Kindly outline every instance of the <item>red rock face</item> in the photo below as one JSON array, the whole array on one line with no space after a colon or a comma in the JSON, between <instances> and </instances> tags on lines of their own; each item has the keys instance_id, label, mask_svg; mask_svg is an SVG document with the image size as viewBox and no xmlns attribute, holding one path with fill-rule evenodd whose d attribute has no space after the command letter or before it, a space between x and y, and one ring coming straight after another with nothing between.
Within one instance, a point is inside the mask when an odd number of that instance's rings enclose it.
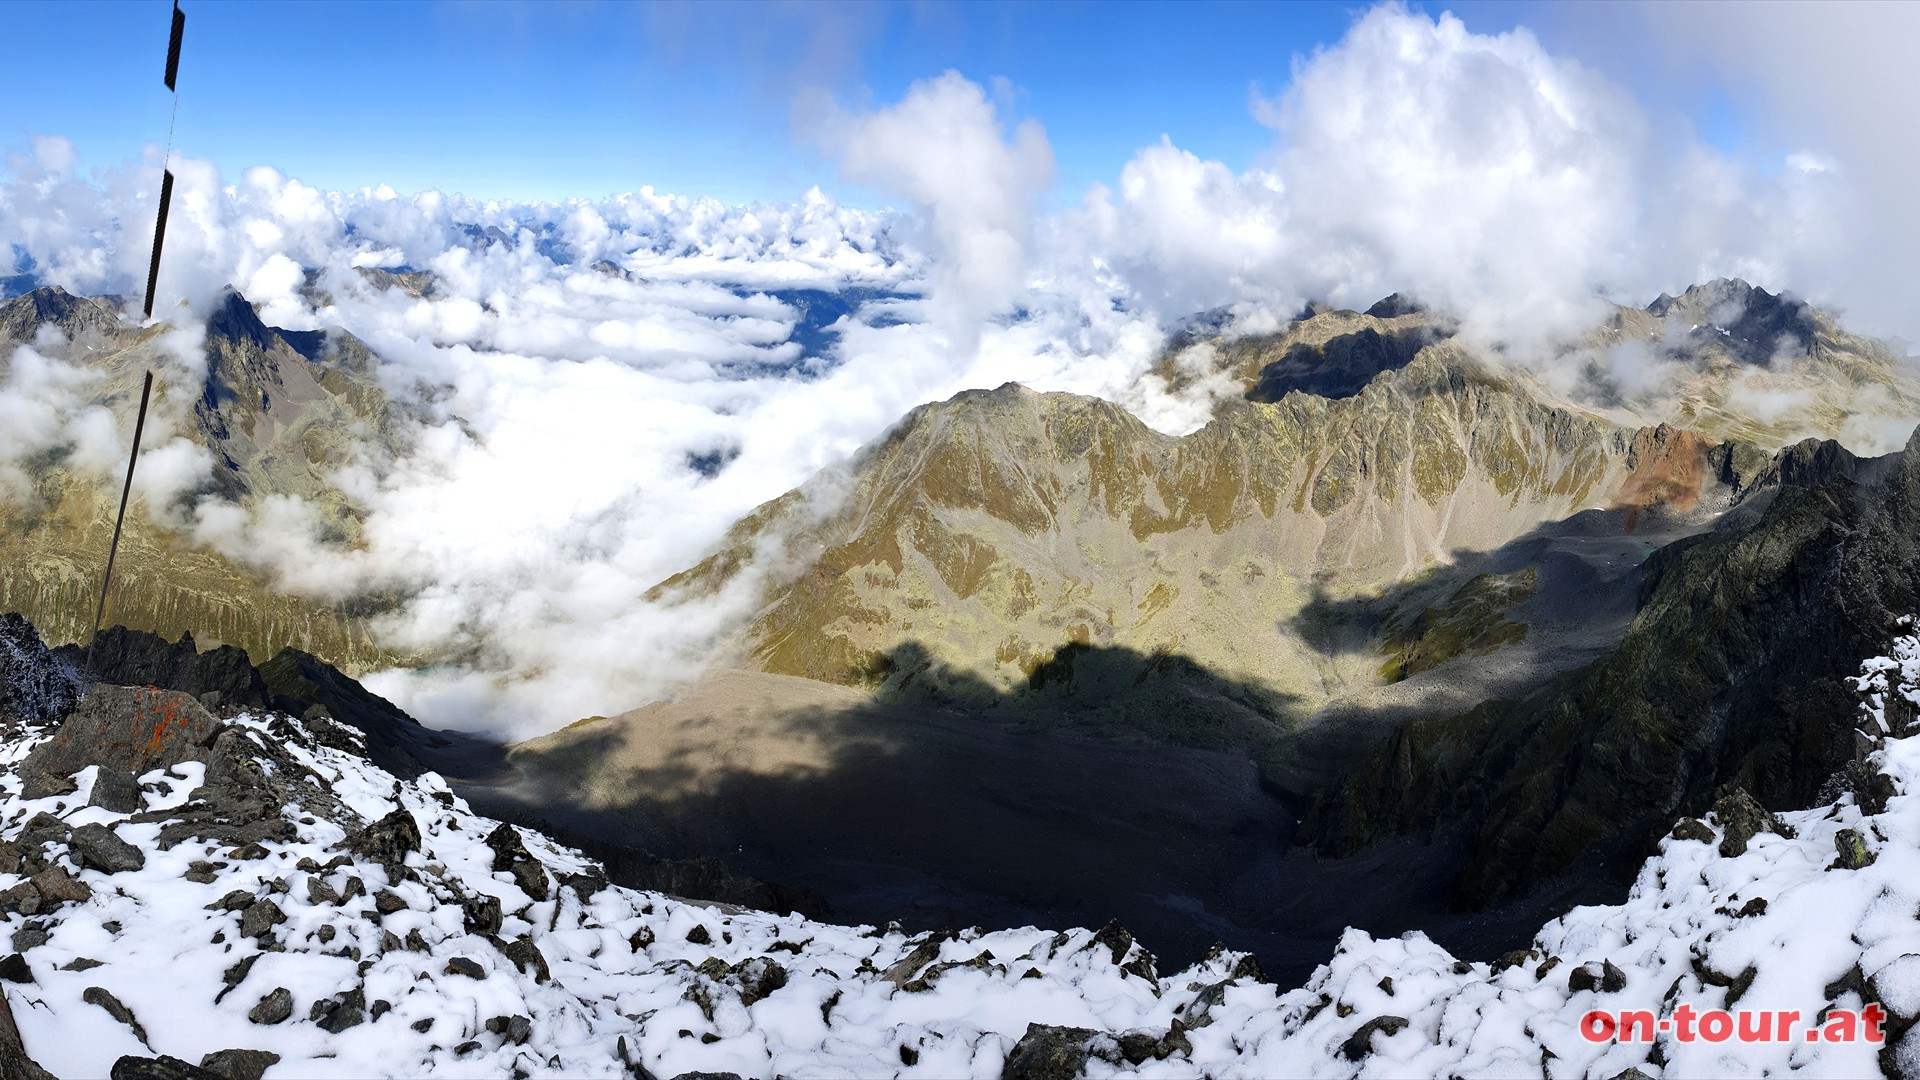
<instances>
[{"instance_id":1,"label":"red rock face","mask_svg":"<svg viewBox=\"0 0 1920 1080\"><path fill-rule=\"evenodd\" d=\"M1632 532L1639 511L1657 507L1666 507L1683 514L1695 509L1710 472L1706 454L1716 442L1695 432L1661 425L1636 431L1628 455L1629 470L1614 497L1614 506L1628 508L1627 529Z\"/></svg>"},{"instance_id":2,"label":"red rock face","mask_svg":"<svg viewBox=\"0 0 1920 1080\"><path fill-rule=\"evenodd\" d=\"M186 693L155 688L102 685L95 688L64 724L22 764L27 798L43 797L71 790L69 776L90 765L99 765L105 771L132 777L189 760L205 760L207 750L221 723Z\"/></svg>"}]
</instances>

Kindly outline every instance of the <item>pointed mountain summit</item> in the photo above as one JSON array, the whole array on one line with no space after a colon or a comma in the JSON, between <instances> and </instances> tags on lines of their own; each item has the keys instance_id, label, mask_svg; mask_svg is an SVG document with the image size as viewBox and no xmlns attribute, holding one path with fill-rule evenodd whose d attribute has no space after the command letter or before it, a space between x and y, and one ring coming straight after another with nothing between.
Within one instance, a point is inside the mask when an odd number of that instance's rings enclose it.
<instances>
[{"instance_id":1,"label":"pointed mountain summit","mask_svg":"<svg viewBox=\"0 0 1920 1080\"><path fill-rule=\"evenodd\" d=\"M1686 333L1711 341L1710 335L1719 335L1744 362L1767 366L1775 357L1807 355L1821 334L1833 335L1835 326L1806 303L1787 295L1775 295L1739 279L1719 279L1691 287L1677 298L1664 294L1648 305L1646 311L1673 326L1686 322Z\"/></svg>"},{"instance_id":2,"label":"pointed mountain summit","mask_svg":"<svg viewBox=\"0 0 1920 1080\"><path fill-rule=\"evenodd\" d=\"M243 295L228 288L208 318L205 351L208 369L193 411L204 442L219 454L225 467L215 473L221 494L241 502L273 494L296 495L318 506L344 537L356 535L357 518L343 496L333 489L327 475L362 454L385 460L404 452L403 427L373 374L371 354L359 340L341 329L293 331L266 326Z\"/></svg>"}]
</instances>

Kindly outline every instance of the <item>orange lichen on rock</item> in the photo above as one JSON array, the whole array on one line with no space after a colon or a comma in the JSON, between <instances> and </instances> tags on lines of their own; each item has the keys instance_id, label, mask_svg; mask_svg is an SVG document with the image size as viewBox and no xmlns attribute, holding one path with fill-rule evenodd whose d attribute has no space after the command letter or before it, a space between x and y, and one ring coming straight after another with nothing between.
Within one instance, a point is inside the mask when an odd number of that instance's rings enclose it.
<instances>
[{"instance_id":1,"label":"orange lichen on rock","mask_svg":"<svg viewBox=\"0 0 1920 1080\"><path fill-rule=\"evenodd\" d=\"M34 798L71 791L71 774L93 764L105 771L133 778L152 769L165 768L186 760L205 760L206 750L221 725L197 700L185 693L151 687L128 687L103 684L95 687L60 728L21 763L27 797Z\"/></svg>"}]
</instances>

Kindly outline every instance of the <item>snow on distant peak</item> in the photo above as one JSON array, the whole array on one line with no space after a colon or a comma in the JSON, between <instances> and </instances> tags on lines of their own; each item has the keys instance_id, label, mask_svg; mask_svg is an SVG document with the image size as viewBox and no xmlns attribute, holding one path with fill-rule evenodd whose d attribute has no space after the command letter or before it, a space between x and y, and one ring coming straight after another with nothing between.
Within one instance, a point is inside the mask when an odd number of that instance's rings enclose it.
<instances>
[{"instance_id":1,"label":"snow on distant peak","mask_svg":"<svg viewBox=\"0 0 1920 1080\"><path fill-rule=\"evenodd\" d=\"M537 834L478 816L433 773L404 782L365 761L357 734L325 719L247 713L220 720L187 759L140 775L135 811L116 812L103 767L82 768L59 796L25 797L56 738L47 726L18 726L0 748L0 929L17 952L0 969L28 1053L58 1076L104 1076L122 1056L171 1056L233 1078L351 1076L673 1076L692 1071L757 1076L1481 1076L1913 1075L1920 1071L1920 919L1920 739L1905 738L1920 701L1920 637L1910 633L1861 668L1863 755L1831 783L1828 805L1775 816L1731 791L1705 820L1681 820L1620 906L1579 907L1544 926L1530 947L1487 962L1463 962L1418 932L1383 940L1352 929L1303 988L1269 986L1248 957L1223 951L1170 976L1122 929L968 931L914 936L701 904L605 884L599 866ZM1805 1031L1877 1014L1886 1040L1808 1040ZM1737 1026L1766 1010L1766 1041L1743 1041ZM1642 1017L1652 1041L1618 1037L1616 1020Z\"/></svg>"}]
</instances>

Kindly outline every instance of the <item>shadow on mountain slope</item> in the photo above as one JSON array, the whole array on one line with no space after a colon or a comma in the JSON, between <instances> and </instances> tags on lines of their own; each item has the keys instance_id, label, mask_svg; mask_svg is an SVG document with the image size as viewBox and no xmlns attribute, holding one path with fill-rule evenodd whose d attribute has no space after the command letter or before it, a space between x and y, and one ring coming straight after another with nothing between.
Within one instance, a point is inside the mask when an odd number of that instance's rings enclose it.
<instances>
[{"instance_id":1,"label":"shadow on mountain slope","mask_svg":"<svg viewBox=\"0 0 1920 1080\"><path fill-rule=\"evenodd\" d=\"M1468 839L1453 902L1464 909L1486 906L1568 873L1628 874L1678 814L1696 813L1737 785L1773 809L1807 806L1853 757L1857 702L1848 681L1920 600L1920 453L1907 452L1822 470L1806 467L1809 461L1840 460L1816 443L1790 448L1777 456L1774 486L1729 513L1713 531L1669 545L1649 558L1637 613L1622 644L1601 659L1522 695L1404 724L1322 799L1305 831L1321 851L1334 854L1359 851L1385 837L1464 829Z\"/></svg>"},{"instance_id":2,"label":"shadow on mountain slope","mask_svg":"<svg viewBox=\"0 0 1920 1080\"><path fill-rule=\"evenodd\" d=\"M1807 443L1777 454L1768 474L1714 527L1640 556L1662 537L1644 512L1630 534L1620 512L1591 512L1487 554L1461 553L1462 572L1429 601L1418 582L1347 609L1326 599L1324 619L1450 605L1472 582L1536 568L1540 578L1502 617L1612 622L1594 655L1509 697L1462 710L1358 705L1302 724L1248 705L1245 689L1199 667L1092 649L1063 651L1059 669L1037 668L1025 688L981 705L978 685L930 668L927 685L957 687L968 708L746 672L696 698L589 725L515 752L544 803L587 793L579 827L644 831L649 843L724 851L751 873L816 889L842 918L920 923L1091 923L1114 915L1175 960L1215 937L1257 952L1279 972L1302 975L1347 924L1388 933L1419 926L1462 954L1482 957L1525 940L1541 919L1569 903L1616 899L1659 833L1737 785L1775 809L1808 804L1851 758L1854 699L1844 681L1920 600L1920 454L1850 462ZM1256 719L1177 746L1182 720L1152 726L1157 711ZM1264 784L1252 757L1298 763L1298 784ZM1130 702L1114 722L1089 724L1085 716L1108 701ZM1273 793L1295 804L1318 792L1303 830ZM907 647L888 659L892 670L914 669L925 654ZM1445 664L1413 673L1389 691L1434 682Z\"/></svg>"},{"instance_id":3,"label":"shadow on mountain slope","mask_svg":"<svg viewBox=\"0 0 1920 1080\"><path fill-rule=\"evenodd\" d=\"M1710 519L1642 511L1629 532L1629 510L1594 508L1558 522L1546 523L1492 551L1453 550L1448 563L1367 594L1335 597L1321 581L1285 628L1328 659L1373 656L1382 685L1349 690L1316 709L1265 753L1262 770L1270 786L1303 811L1407 723L1463 714L1487 701L1525 696L1549 679L1602 659L1625 639L1640 604L1646 559L1660 547L1712 528Z\"/></svg>"},{"instance_id":4,"label":"shadow on mountain slope","mask_svg":"<svg viewBox=\"0 0 1920 1080\"><path fill-rule=\"evenodd\" d=\"M717 853L741 872L821 895L838 919L931 928L964 925L1098 925L1117 917L1165 958L1190 960L1216 939L1254 947L1283 970L1303 970L1322 959L1338 925L1298 932L1269 919L1273 898L1290 892L1286 867L1295 818L1262 790L1254 763L1244 753L1086 737L1057 731L1056 717L1012 706L967 710L880 701L856 691L775 675L728 671L709 680L689 698L594 722L514 749L513 760L529 778L519 791L526 804L569 829L673 856Z\"/></svg>"},{"instance_id":5,"label":"shadow on mountain slope","mask_svg":"<svg viewBox=\"0 0 1920 1080\"><path fill-rule=\"evenodd\" d=\"M1420 350L1440 337L1427 326L1384 333L1370 327L1338 336L1318 345L1301 342L1293 344L1280 359L1266 364L1244 396L1250 401L1278 402L1293 390L1333 400L1355 396L1377 375L1408 366Z\"/></svg>"},{"instance_id":6,"label":"shadow on mountain slope","mask_svg":"<svg viewBox=\"0 0 1920 1080\"><path fill-rule=\"evenodd\" d=\"M850 688L762 672L718 672L675 701L588 722L514 748L511 759L526 778L510 792L541 818L577 833L677 857L717 853L740 872L825 898L834 918L929 929L957 925L1098 925L1116 917L1167 961L1185 963L1216 941L1253 951L1282 979L1305 978L1349 924L1388 934L1418 927L1469 953L1489 955L1523 941L1567 894L1550 890L1501 912L1461 919L1446 908L1460 843L1448 836L1388 840L1356 859L1331 860L1294 845L1297 817L1262 781L1257 752L1287 730L1287 723L1252 707L1264 692L1207 671L1187 658L1090 647L1067 651L1020 690L981 705L977 685L925 662L924 650L909 642L890 658L899 669L933 671L921 685L960 687L971 705L881 698Z\"/></svg>"},{"instance_id":7,"label":"shadow on mountain slope","mask_svg":"<svg viewBox=\"0 0 1920 1080\"><path fill-rule=\"evenodd\" d=\"M1004 712L1021 716L1026 725L1122 740L1209 749L1257 750L1292 728L1304 711L1304 698L1220 673L1173 648L1144 652L1128 647L1068 641L1030 671L1024 685L1007 694L976 675L936 660L922 643L908 640L890 650L877 666L887 674L875 695L878 702L890 705L927 705L967 712Z\"/></svg>"}]
</instances>

